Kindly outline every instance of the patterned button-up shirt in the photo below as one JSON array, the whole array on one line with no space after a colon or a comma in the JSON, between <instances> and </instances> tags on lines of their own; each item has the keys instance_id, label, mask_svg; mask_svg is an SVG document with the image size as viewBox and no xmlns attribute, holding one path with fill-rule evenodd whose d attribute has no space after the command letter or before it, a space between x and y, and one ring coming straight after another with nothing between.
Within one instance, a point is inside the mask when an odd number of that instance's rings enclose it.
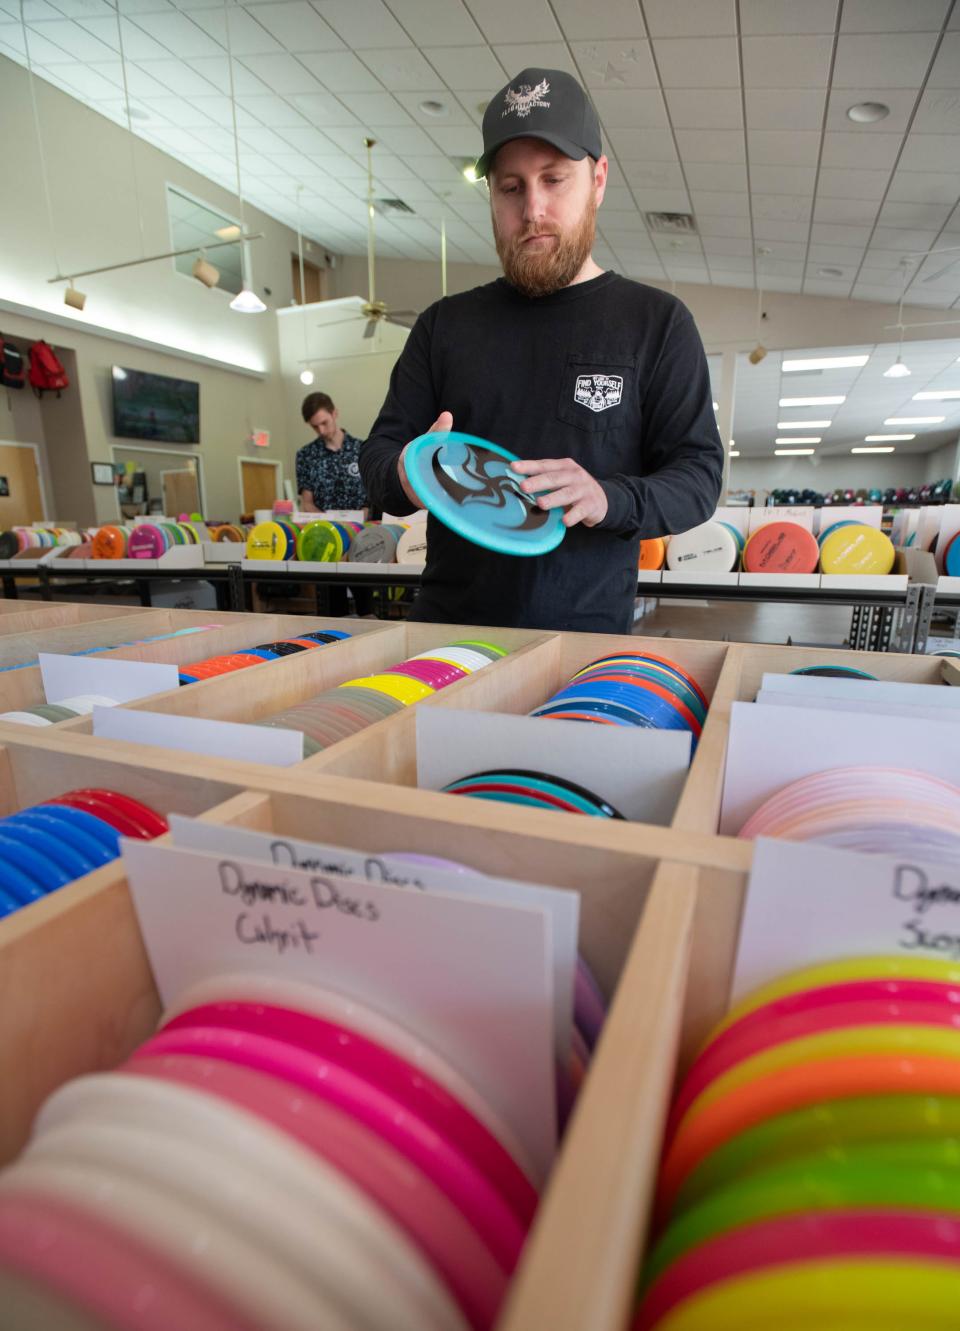
<instances>
[{"instance_id":1,"label":"patterned button-up shirt","mask_svg":"<svg viewBox=\"0 0 960 1331\"><path fill-rule=\"evenodd\" d=\"M358 456L363 442L344 431L343 444L340 450L332 451L318 438L300 449L296 456L296 481L298 494L304 491L312 491L314 504L318 510L358 510L367 507L365 491L359 471Z\"/></svg>"}]
</instances>

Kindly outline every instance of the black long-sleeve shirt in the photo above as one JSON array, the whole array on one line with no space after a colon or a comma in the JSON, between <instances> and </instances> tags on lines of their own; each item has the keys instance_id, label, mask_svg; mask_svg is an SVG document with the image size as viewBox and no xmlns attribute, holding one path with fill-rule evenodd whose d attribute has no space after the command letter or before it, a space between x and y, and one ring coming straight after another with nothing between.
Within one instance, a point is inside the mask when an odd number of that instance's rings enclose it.
<instances>
[{"instance_id":1,"label":"black long-sleeve shirt","mask_svg":"<svg viewBox=\"0 0 960 1331\"><path fill-rule=\"evenodd\" d=\"M359 459L369 500L398 517L414 511L400 484L396 462L405 443L428 430L441 411L451 411L454 428L494 441L526 459L571 457L599 480L609 502L606 517L597 527L573 526L555 551L536 557L507 556L474 545L428 516L428 558L412 618L431 621L622 633L631 629L639 539L687 530L707 519L715 509L722 483L723 451L714 416L708 370L700 338L687 308L671 295L608 272L543 298L526 298L503 279L433 304L417 321L393 370L387 397Z\"/></svg>"}]
</instances>

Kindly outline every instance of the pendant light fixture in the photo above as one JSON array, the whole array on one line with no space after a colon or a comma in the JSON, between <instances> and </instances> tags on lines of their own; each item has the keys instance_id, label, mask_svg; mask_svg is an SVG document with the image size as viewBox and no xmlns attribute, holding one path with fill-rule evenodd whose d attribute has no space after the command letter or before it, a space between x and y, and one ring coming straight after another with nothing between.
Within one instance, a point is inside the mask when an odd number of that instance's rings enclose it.
<instances>
[{"instance_id":1,"label":"pendant light fixture","mask_svg":"<svg viewBox=\"0 0 960 1331\"><path fill-rule=\"evenodd\" d=\"M894 379L911 376L911 370L902 362L902 353L904 326L902 318L905 294L910 279L909 260L903 260L904 272L901 294L899 303L897 328L899 333L898 350L896 360L884 373L884 377Z\"/></svg>"},{"instance_id":2,"label":"pendant light fixture","mask_svg":"<svg viewBox=\"0 0 960 1331\"><path fill-rule=\"evenodd\" d=\"M299 273L299 303L302 312L306 304L305 279L305 270L303 254L302 214L301 197L303 188L302 184L298 184L296 191L297 215L297 230ZM300 372L299 379L304 386L312 386L315 378L313 370L305 363L304 369ZM308 348L306 323L302 313L301 321L303 326L304 362L308 361Z\"/></svg>"},{"instance_id":3,"label":"pendant light fixture","mask_svg":"<svg viewBox=\"0 0 960 1331\"><path fill-rule=\"evenodd\" d=\"M252 314L265 312L267 307L253 290L252 264L246 230L244 203L242 191L238 128L230 30L229 4L224 0L223 9L227 50L230 99L235 155L236 189L239 204L241 257L241 291L230 303L230 308L237 313Z\"/></svg>"}]
</instances>

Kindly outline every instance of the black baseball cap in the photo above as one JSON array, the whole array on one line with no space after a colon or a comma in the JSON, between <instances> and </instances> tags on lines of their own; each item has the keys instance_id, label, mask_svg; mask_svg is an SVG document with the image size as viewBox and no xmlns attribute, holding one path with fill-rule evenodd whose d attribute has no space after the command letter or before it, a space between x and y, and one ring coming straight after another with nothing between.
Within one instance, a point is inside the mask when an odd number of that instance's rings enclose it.
<instances>
[{"instance_id":1,"label":"black baseball cap","mask_svg":"<svg viewBox=\"0 0 960 1331\"><path fill-rule=\"evenodd\" d=\"M486 177L496 152L506 143L517 138L531 137L544 140L575 161L588 156L598 160L602 152L599 118L585 91L573 76L562 70L527 68L517 75L491 99L485 111L482 124L483 152L475 167L478 177Z\"/></svg>"}]
</instances>

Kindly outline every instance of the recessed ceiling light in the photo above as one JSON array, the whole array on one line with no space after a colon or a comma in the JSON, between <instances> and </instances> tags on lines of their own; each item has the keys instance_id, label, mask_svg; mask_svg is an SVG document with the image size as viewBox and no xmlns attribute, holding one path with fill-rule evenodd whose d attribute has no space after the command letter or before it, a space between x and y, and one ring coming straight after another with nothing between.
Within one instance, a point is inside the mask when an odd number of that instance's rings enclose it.
<instances>
[{"instance_id":1,"label":"recessed ceiling light","mask_svg":"<svg viewBox=\"0 0 960 1331\"><path fill-rule=\"evenodd\" d=\"M844 394L839 396L787 397L779 399L778 406L787 407L839 405L843 404L846 399Z\"/></svg>"},{"instance_id":2,"label":"recessed ceiling light","mask_svg":"<svg viewBox=\"0 0 960 1331\"><path fill-rule=\"evenodd\" d=\"M437 118L443 117L448 114L448 107L444 102L434 99L427 99L418 104L420 111L425 115Z\"/></svg>"},{"instance_id":3,"label":"recessed ceiling light","mask_svg":"<svg viewBox=\"0 0 960 1331\"><path fill-rule=\"evenodd\" d=\"M731 449L729 453L729 457L733 458L741 456L740 450Z\"/></svg>"},{"instance_id":4,"label":"recessed ceiling light","mask_svg":"<svg viewBox=\"0 0 960 1331\"><path fill-rule=\"evenodd\" d=\"M241 234L241 228L235 224L231 224L215 230L214 234L222 240L227 241L232 241L240 238Z\"/></svg>"},{"instance_id":5,"label":"recessed ceiling light","mask_svg":"<svg viewBox=\"0 0 960 1331\"><path fill-rule=\"evenodd\" d=\"M865 365L869 359L869 355L857 355L853 356L825 357L818 358L783 360L781 370L786 373L810 371L824 369L856 368Z\"/></svg>"},{"instance_id":6,"label":"recessed ceiling light","mask_svg":"<svg viewBox=\"0 0 960 1331\"><path fill-rule=\"evenodd\" d=\"M775 456L803 456L812 455L816 452L814 448L780 448L774 450Z\"/></svg>"},{"instance_id":7,"label":"recessed ceiling light","mask_svg":"<svg viewBox=\"0 0 960 1331\"><path fill-rule=\"evenodd\" d=\"M883 454L892 453L896 450L893 445L882 447L853 447L850 451L854 454Z\"/></svg>"},{"instance_id":8,"label":"recessed ceiling light","mask_svg":"<svg viewBox=\"0 0 960 1331\"><path fill-rule=\"evenodd\" d=\"M872 435L864 437L866 443L875 443L895 441L908 441L914 439L917 435L912 434L894 434Z\"/></svg>"},{"instance_id":9,"label":"recessed ceiling light","mask_svg":"<svg viewBox=\"0 0 960 1331\"><path fill-rule=\"evenodd\" d=\"M841 278L845 275L842 269L835 267L822 267L817 270L818 276L836 278Z\"/></svg>"},{"instance_id":10,"label":"recessed ceiling light","mask_svg":"<svg viewBox=\"0 0 960 1331\"><path fill-rule=\"evenodd\" d=\"M793 437L778 437L774 440L776 444L805 444L809 443L813 444L817 444L821 442L821 437L811 436L795 436Z\"/></svg>"},{"instance_id":11,"label":"recessed ceiling light","mask_svg":"<svg viewBox=\"0 0 960 1331\"><path fill-rule=\"evenodd\" d=\"M735 440L731 438L728 445L731 450L735 449Z\"/></svg>"},{"instance_id":12,"label":"recessed ceiling light","mask_svg":"<svg viewBox=\"0 0 960 1331\"><path fill-rule=\"evenodd\" d=\"M924 391L914 394L912 400L923 401L955 400L960 398L960 389L954 390L936 390Z\"/></svg>"},{"instance_id":13,"label":"recessed ceiling light","mask_svg":"<svg viewBox=\"0 0 960 1331\"><path fill-rule=\"evenodd\" d=\"M777 428L782 430L789 429L818 428L827 428L832 425L832 421L828 420L809 420L805 421L778 421Z\"/></svg>"},{"instance_id":14,"label":"recessed ceiling light","mask_svg":"<svg viewBox=\"0 0 960 1331\"><path fill-rule=\"evenodd\" d=\"M916 416L914 417L896 417L886 418L883 423L885 425L900 425L933 424L945 422L945 416Z\"/></svg>"},{"instance_id":15,"label":"recessed ceiling light","mask_svg":"<svg viewBox=\"0 0 960 1331\"><path fill-rule=\"evenodd\" d=\"M890 114L890 107L880 102L867 101L850 106L846 113L848 119L859 124L868 124L875 123L884 119Z\"/></svg>"}]
</instances>

